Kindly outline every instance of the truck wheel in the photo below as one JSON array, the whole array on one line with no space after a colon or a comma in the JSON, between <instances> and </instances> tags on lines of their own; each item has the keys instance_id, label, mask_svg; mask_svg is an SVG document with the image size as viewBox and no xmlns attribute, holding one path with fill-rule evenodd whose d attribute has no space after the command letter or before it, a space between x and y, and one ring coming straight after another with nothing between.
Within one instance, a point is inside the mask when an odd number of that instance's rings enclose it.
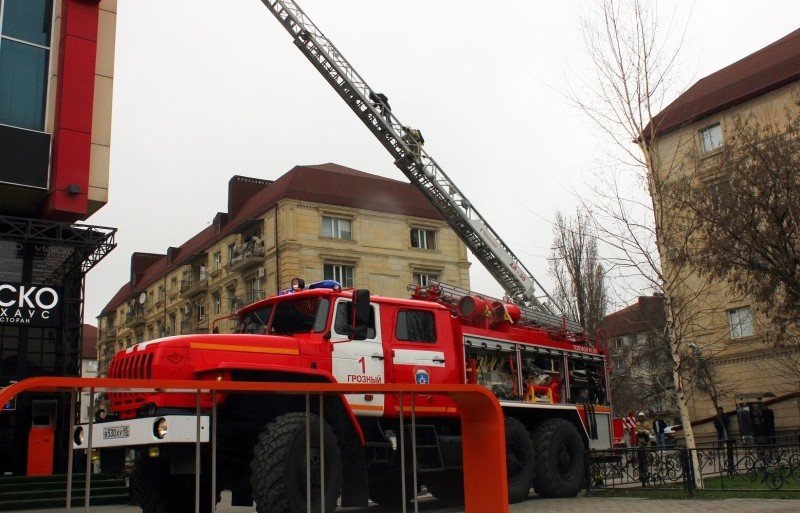
<instances>
[{"instance_id":1,"label":"truck wheel","mask_svg":"<svg viewBox=\"0 0 800 513\"><path fill-rule=\"evenodd\" d=\"M523 424L518 420L512 417L505 417L505 424L506 452L509 503L516 503L525 499L528 495L535 476L535 464L534 447L529 433Z\"/></svg>"},{"instance_id":2,"label":"truck wheel","mask_svg":"<svg viewBox=\"0 0 800 513\"><path fill-rule=\"evenodd\" d=\"M131 485L134 502L142 508L143 513L194 513L195 507L194 475L171 475L169 461L161 458L151 458L142 453L137 456L131 478ZM201 513L211 512L210 495L210 482L205 479L201 479L200 508Z\"/></svg>"},{"instance_id":3,"label":"truck wheel","mask_svg":"<svg viewBox=\"0 0 800 513\"><path fill-rule=\"evenodd\" d=\"M250 482L258 513L304 513L308 511L306 497L306 413L290 413L278 417L266 426L259 436L254 448ZM342 471L339 447L333 431L327 423L322 421L324 442L325 508L324 513L330 513L336 508L342 480ZM311 448L311 512L320 513L320 469L321 457L319 437L320 417L312 414L310 418Z\"/></svg>"},{"instance_id":4,"label":"truck wheel","mask_svg":"<svg viewBox=\"0 0 800 513\"><path fill-rule=\"evenodd\" d=\"M464 487L463 476L460 470L456 471L449 470L441 473L432 474L426 481L426 486L429 492L437 499L448 504L459 505L464 504Z\"/></svg>"},{"instance_id":5,"label":"truck wheel","mask_svg":"<svg viewBox=\"0 0 800 513\"><path fill-rule=\"evenodd\" d=\"M536 456L536 478L534 484L535 490L539 496L547 498L556 497L575 497L582 488L584 477L584 465L585 457L583 440L576 427L570 422L564 419L554 418L543 421L535 430L533 437Z\"/></svg>"}]
</instances>

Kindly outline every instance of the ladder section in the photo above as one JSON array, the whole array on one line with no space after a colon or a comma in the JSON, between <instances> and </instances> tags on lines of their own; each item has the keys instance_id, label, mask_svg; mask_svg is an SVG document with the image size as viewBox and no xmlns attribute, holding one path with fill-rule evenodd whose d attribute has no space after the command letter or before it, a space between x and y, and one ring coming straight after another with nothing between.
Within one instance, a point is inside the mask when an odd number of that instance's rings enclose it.
<instances>
[{"instance_id":1,"label":"ladder section","mask_svg":"<svg viewBox=\"0 0 800 513\"><path fill-rule=\"evenodd\" d=\"M429 154L424 149L411 130L405 125L386 107L375 101L375 93L332 43L293 0L261 0L293 38L294 43L394 158L395 164L404 174L429 200L473 253L505 290L510 300L517 304L542 313L544 318L553 318L559 320L554 324L547 322L547 326L561 327L560 317L551 310L552 301L539 283Z\"/></svg>"}]
</instances>

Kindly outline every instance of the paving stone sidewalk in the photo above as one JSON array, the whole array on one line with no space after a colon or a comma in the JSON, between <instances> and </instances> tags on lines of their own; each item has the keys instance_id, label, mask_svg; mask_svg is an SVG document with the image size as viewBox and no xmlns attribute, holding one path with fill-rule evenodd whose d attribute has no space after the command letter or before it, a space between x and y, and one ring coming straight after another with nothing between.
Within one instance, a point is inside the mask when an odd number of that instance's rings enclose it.
<instances>
[{"instance_id":1,"label":"paving stone sidewalk","mask_svg":"<svg viewBox=\"0 0 800 513\"><path fill-rule=\"evenodd\" d=\"M636 498L604 498L582 497L573 499L556 499L542 500L532 499L523 503L512 505L510 509L511 513L678 513L800 513L800 500L762 499L689 500L656 500Z\"/></svg>"},{"instance_id":2,"label":"paving stone sidewalk","mask_svg":"<svg viewBox=\"0 0 800 513\"><path fill-rule=\"evenodd\" d=\"M533 498L510 507L510 513L692 513L800 513L800 500L760 499L690 500L656 500L637 498L607 498L581 497L572 499L556 499L542 500ZM422 499L419 508L419 513L462 513L462 509L442 508L434 500ZM140 508L131 506L98 506L89 508L90 513L141 513ZM254 507L232 507L226 494L223 494L223 501L217 508L217 513L254 513ZM338 510L342 513L390 513L388 510L376 507L363 508ZM39 513L53 513L65 511L61 508L42 511ZM70 510L75 513L84 512L83 506ZM413 507L408 507L408 513L413 513Z\"/></svg>"}]
</instances>

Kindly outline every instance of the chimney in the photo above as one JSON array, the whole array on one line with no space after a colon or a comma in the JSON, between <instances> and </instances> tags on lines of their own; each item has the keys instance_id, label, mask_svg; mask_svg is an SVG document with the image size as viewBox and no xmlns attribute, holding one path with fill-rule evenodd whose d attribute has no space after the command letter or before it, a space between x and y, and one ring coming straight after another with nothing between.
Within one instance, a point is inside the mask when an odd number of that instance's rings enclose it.
<instances>
[{"instance_id":1,"label":"chimney","mask_svg":"<svg viewBox=\"0 0 800 513\"><path fill-rule=\"evenodd\" d=\"M246 202L250 198L271 184L274 181L236 175L229 180L228 197L228 209L229 217L232 218L236 216Z\"/></svg>"},{"instance_id":2,"label":"chimney","mask_svg":"<svg viewBox=\"0 0 800 513\"><path fill-rule=\"evenodd\" d=\"M167 265L171 265L173 262L177 257L180 251L180 247L169 247L166 254L167 258Z\"/></svg>"},{"instance_id":3,"label":"chimney","mask_svg":"<svg viewBox=\"0 0 800 513\"><path fill-rule=\"evenodd\" d=\"M138 285L139 280L142 278L146 270L152 265L165 256L165 255L158 254L134 252L131 256L130 279L131 287L135 290Z\"/></svg>"}]
</instances>

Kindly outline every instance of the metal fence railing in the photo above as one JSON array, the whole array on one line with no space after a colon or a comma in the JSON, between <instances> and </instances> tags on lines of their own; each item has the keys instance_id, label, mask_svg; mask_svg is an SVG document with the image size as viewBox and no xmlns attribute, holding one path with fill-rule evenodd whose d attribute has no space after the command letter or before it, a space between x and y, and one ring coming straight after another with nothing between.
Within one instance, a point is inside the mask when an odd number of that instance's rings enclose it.
<instances>
[{"instance_id":1,"label":"metal fence railing","mask_svg":"<svg viewBox=\"0 0 800 513\"><path fill-rule=\"evenodd\" d=\"M76 398L80 392L89 392L89 422L80 439L78 451L85 451L85 472L84 511L89 512L92 481L92 451L106 439L101 423L95 421L94 400L99 393L131 394L155 391L179 394L185 398L194 397L196 424L178 440L189 448L194 445L194 512L200 512L201 503L209 499L200 490L211 491L211 505L216 504L217 462L217 397L241 394L270 394L305 397L306 437L306 459L316 450L323 459L325 438L320 427L317 449L311 449L310 418L327 419L332 413L323 406L323 398L348 394L382 394L395 397L403 415L399 415L398 452L402 468L396 484L403 496L410 496L412 501L403 504L403 513L407 507L418 512L417 425L418 411L426 411L421 399L442 396L452 400L461 419L464 496L464 504L466 513L508 513L504 427L502 410L495 397L484 387L467 385L353 385L333 383L298 383L87 378L40 377L27 379L0 389L0 405L25 394L43 392L69 394L70 411L76 412ZM82 497L73 497L73 466L75 449L68 450L66 512ZM311 504L313 483L325 483L324 464L319 464L319 480L307 474L307 503ZM200 466L205 463L210 455L210 485L201 482ZM73 447L76 415L70 415L67 447ZM324 494L318 489L313 496L324 502ZM312 466L308 460L305 467L309 473ZM206 448L201 459L201 444ZM295 415L303 415L302 407ZM326 510L323 502L319 510Z\"/></svg>"},{"instance_id":2,"label":"metal fence railing","mask_svg":"<svg viewBox=\"0 0 800 513\"><path fill-rule=\"evenodd\" d=\"M684 447L664 448L622 448L604 451L590 451L587 485L587 492L592 489L637 488L666 491L684 491L691 497L697 488L692 459L697 461L705 491L727 491L748 492L777 491L800 492L800 443L771 444L737 443L732 439L725 443L690 449Z\"/></svg>"}]
</instances>

